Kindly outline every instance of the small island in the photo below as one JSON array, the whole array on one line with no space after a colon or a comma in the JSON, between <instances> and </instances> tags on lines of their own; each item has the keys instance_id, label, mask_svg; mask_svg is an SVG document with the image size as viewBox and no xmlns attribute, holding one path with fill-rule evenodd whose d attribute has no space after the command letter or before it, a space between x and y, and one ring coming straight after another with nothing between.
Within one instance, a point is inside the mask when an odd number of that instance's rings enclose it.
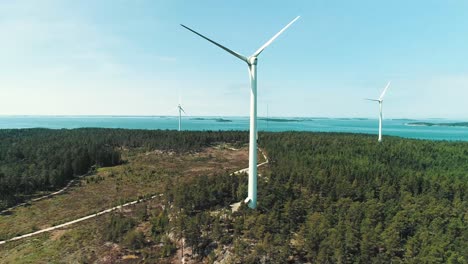
<instances>
[{"instance_id":1,"label":"small island","mask_svg":"<svg viewBox=\"0 0 468 264\"><path fill-rule=\"evenodd\" d=\"M225 119L221 118L215 118L217 119L213 119L217 122L232 122L232 120Z\"/></svg>"},{"instance_id":2,"label":"small island","mask_svg":"<svg viewBox=\"0 0 468 264\"><path fill-rule=\"evenodd\" d=\"M200 121L211 120L217 122L232 122L232 120L220 118L190 118L190 120L195 120Z\"/></svg>"},{"instance_id":3,"label":"small island","mask_svg":"<svg viewBox=\"0 0 468 264\"><path fill-rule=\"evenodd\" d=\"M445 123L441 123L423 122L411 122L406 124L406 125L411 126L441 126L458 127L468 127L468 122L461 122Z\"/></svg>"},{"instance_id":4,"label":"small island","mask_svg":"<svg viewBox=\"0 0 468 264\"><path fill-rule=\"evenodd\" d=\"M304 121L299 119L294 119L278 118L258 118L258 120L273 122L299 122Z\"/></svg>"}]
</instances>

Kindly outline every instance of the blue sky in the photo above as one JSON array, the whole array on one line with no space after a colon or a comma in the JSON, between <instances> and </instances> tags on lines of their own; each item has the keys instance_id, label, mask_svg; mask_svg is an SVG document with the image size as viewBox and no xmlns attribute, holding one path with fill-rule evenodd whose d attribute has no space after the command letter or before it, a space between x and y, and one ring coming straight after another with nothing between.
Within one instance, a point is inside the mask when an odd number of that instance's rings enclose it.
<instances>
[{"instance_id":1,"label":"blue sky","mask_svg":"<svg viewBox=\"0 0 468 264\"><path fill-rule=\"evenodd\" d=\"M384 101L384 116L392 118L404 117L413 118L438 117L461 119L468 118L468 2L460 0L430 1L291 1L287 2L267 1L101 1L33 0L27 1L0 1L0 115L175 115L179 96L186 111L191 115L208 115L247 116L249 112L249 83L246 64L181 27L182 23L245 55L250 55L298 14L302 17L260 55L258 69L258 113L265 116L268 103L270 115L277 116L377 117L378 104L362 100L367 97L378 97L387 82L393 81Z\"/></svg>"}]
</instances>

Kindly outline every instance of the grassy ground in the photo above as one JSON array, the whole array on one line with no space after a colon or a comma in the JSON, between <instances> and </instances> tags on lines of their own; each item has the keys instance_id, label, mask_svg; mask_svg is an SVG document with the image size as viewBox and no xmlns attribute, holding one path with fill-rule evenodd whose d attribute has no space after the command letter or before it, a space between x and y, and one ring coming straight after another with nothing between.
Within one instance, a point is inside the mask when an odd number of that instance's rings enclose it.
<instances>
[{"instance_id":1,"label":"grassy ground","mask_svg":"<svg viewBox=\"0 0 468 264\"><path fill-rule=\"evenodd\" d=\"M143 259L140 251L135 251L129 250L117 243L113 243L106 240L105 231L110 221L111 215L107 214L63 229L57 230L22 240L8 243L0 247L0 263L137 263ZM139 204L125 209L120 212L128 217L138 218L138 212L145 208L155 208L159 206L159 200L153 200L146 203ZM145 236L151 239L150 230L145 229ZM140 225L148 225L147 221L140 221ZM146 261L150 255L145 253ZM146 250L151 252L151 248ZM135 228L143 228L139 226Z\"/></svg>"},{"instance_id":2,"label":"grassy ground","mask_svg":"<svg viewBox=\"0 0 468 264\"><path fill-rule=\"evenodd\" d=\"M144 152L137 149L124 151L124 157L128 162L122 165L110 168L101 168L95 173L83 179L65 193L52 198L32 203L30 206L17 208L8 215L0 215L0 240L6 239L69 221L144 196L157 193L162 193L165 188L171 188L163 185L168 178L184 177L184 178L217 173L226 171L231 172L246 167L248 163L248 152L246 148L235 150L220 146L205 149L201 152L180 154L157 152ZM113 263L118 259L124 258L125 253L113 243L106 243L101 232L109 221L109 214L73 225L65 229L43 234L33 237L0 245L0 263L47 263L54 262L73 263L90 262ZM129 213L139 206L158 206L157 199L150 202L125 210ZM126 258L125 263L137 261L130 256ZM263 156L259 155L259 162L263 162Z\"/></svg>"}]
</instances>

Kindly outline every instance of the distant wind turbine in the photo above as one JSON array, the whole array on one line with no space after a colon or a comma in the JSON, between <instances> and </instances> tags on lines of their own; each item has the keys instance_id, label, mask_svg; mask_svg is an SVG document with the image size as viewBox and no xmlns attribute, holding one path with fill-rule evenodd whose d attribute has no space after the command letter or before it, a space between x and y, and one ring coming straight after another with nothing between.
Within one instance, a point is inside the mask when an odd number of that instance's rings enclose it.
<instances>
[{"instance_id":1,"label":"distant wind turbine","mask_svg":"<svg viewBox=\"0 0 468 264\"><path fill-rule=\"evenodd\" d=\"M180 103L179 103L177 107L179 112L179 124L178 131L181 131L181 113L182 111L185 115L186 113L182 107Z\"/></svg>"},{"instance_id":2,"label":"distant wind turbine","mask_svg":"<svg viewBox=\"0 0 468 264\"><path fill-rule=\"evenodd\" d=\"M379 102L379 133L378 142L381 142L382 140L382 118L383 120L382 112L382 108L383 98L385 94L391 83L390 81L389 81L386 86L382 93L378 99L370 99L366 98L366 100L375 101Z\"/></svg>"},{"instance_id":3,"label":"distant wind turbine","mask_svg":"<svg viewBox=\"0 0 468 264\"><path fill-rule=\"evenodd\" d=\"M257 207L257 143L256 139L257 131L257 64L257 58L263 51L267 47L281 34L298 19L301 17L298 16L288 24L256 51L249 57L244 56L214 41L191 29L186 26L181 24L181 26L201 37L222 49L241 60L247 63L248 67L251 87L250 110L250 121L249 154L249 171L248 196L245 200L249 207L253 209Z\"/></svg>"}]
</instances>

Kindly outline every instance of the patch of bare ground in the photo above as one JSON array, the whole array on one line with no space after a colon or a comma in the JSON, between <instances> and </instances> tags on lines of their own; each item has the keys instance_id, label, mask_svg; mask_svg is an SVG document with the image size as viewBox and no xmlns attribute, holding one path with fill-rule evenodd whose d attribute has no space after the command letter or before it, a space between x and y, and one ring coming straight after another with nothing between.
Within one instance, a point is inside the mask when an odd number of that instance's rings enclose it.
<instances>
[{"instance_id":1,"label":"patch of bare ground","mask_svg":"<svg viewBox=\"0 0 468 264\"><path fill-rule=\"evenodd\" d=\"M50 238L51 240L55 241L59 239L67 232L66 229L57 229L59 230L55 230L51 233Z\"/></svg>"}]
</instances>

